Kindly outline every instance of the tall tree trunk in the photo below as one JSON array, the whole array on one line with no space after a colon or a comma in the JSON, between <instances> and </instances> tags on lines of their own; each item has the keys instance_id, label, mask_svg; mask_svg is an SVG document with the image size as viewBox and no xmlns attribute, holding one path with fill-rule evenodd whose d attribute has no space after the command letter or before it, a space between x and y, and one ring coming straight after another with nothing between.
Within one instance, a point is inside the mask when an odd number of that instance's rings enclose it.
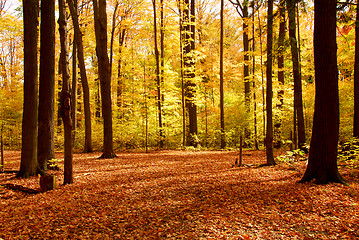
<instances>
[{"instance_id":1,"label":"tall tree trunk","mask_svg":"<svg viewBox=\"0 0 359 240\"><path fill-rule=\"evenodd\" d=\"M179 18L180 41L180 54L181 72L180 77L181 75L181 93L182 113L182 145L185 146L186 144L186 117L185 98L184 79L184 56L183 42L184 38L183 19L183 0L178 0Z\"/></svg>"},{"instance_id":2,"label":"tall tree trunk","mask_svg":"<svg viewBox=\"0 0 359 240\"><path fill-rule=\"evenodd\" d=\"M298 145L301 149L305 144L306 140L305 139L305 134L304 117L303 110L302 91L302 87L300 71L299 66L299 59L297 43L296 36L296 0L287 0L287 4L289 21L289 33L291 48L293 66L294 88L294 102L297 120L298 138Z\"/></svg>"},{"instance_id":3,"label":"tall tree trunk","mask_svg":"<svg viewBox=\"0 0 359 240\"><path fill-rule=\"evenodd\" d=\"M279 25L278 48L278 55L277 59L278 63L278 77L279 89L277 95L278 102L277 106L276 106L279 112L278 117L274 125L275 144L277 148L281 147L281 138L282 116L282 110L284 102L284 52L285 46L284 44L286 28L285 27L286 22L285 17L285 0L280 0L279 7L278 5L279 11L279 17L280 21Z\"/></svg>"},{"instance_id":4,"label":"tall tree trunk","mask_svg":"<svg viewBox=\"0 0 359 240\"><path fill-rule=\"evenodd\" d=\"M41 27L40 36L40 70L39 93L38 127L38 160L39 170L42 174L47 171L48 160L55 158L54 147L54 129L55 83L55 0L49 0L47 1L41 1L41 22L40 29Z\"/></svg>"},{"instance_id":5,"label":"tall tree trunk","mask_svg":"<svg viewBox=\"0 0 359 240\"><path fill-rule=\"evenodd\" d=\"M337 0L314 0L314 53L315 75L315 87L316 91L315 98L315 108L314 113L312 137L310 145L310 150L308 164L306 171L300 182L308 182L315 178L317 184L324 184L330 182L344 182L338 171L337 162L337 149L339 134L339 105L337 55L336 32L336 10Z\"/></svg>"},{"instance_id":6,"label":"tall tree trunk","mask_svg":"<svg viewBox=\"0 0 359 240\"><path fill-rule=\"evenodd\" d=\"M221 0L220 20L220 114L221 134L221 149L225 148L225 129L224 118L224 102L223 77L223 67L224 69L223 62L223 51L224 31L224 0Z\"/></svg>"},{"instance_id":7,"label":"tall tree trunk","mask_svg":"<svg viewBox=\"0 0 359 240\"><path fill-rule=\"evenodd\" d=\"M253 96L254 112L253 110L254 116L254 139L255 149L258 150L259 150L258 138L258 133L257 128L258 130L257 123L257 106L256 87L256 77L255 73L256 69L255 48L255 14L254 14L256 10L255 7L255 3L253 0L251 4L252 8L252 53L253 51L252 58L252 74L253 90Z\"/></svg>"},{"instance_id":8,"label":"tall tree trunk","mask_svg":"<svg viewBox=\"0 0 359 240\"><path fill-rule=\"evenodd\" d=\"M119 35L119 55L118 66L117 85L117 106L122 109L120 109L122 112L123 104L123 99L124 83L122 71L122 59L123 49L125 41L126 31L125 29L121 29ZM120 116L122 117L122 113Z\"/></svg>"},{"instance_id":9,"label":"tall tree trunk","mask_svg":"<svg viewBox=\"0 0 359 240\"><path fill-rule=\"evenodd\" d=\"M273 50L272 52L273 44L273 0L268 0L267 31L267 70L266 74L267 78L266 100L267 118L266 144L267 165L275 165L273 153L273 131L272 108L272 99L273 95L272 88L272 72Z\"/></svg>"},{"instance_id":10,"label":"tall tree trunk","mask_svg":"<svg viewBox=\"0 0 359 240\"><path fill-rule=\"evenodd\" d=\"M259 10L258 12L258 19L259 35L260 51L261 55L260 53L261 78L262 92L262 107L263 125L263 136L265 136L266 132L266 120L265 107L266 102L265 97L264 77L263 64L263 48L262 37L262 33L261 20Z\"/></svg>"},{"instance_id":11,"label":"tall tree trunk","mask_svg":"<svg viewBox=\"0 0 359 240\"><path fill-rule=\"evenodd\" d=\"M98 69L100 81L101 88L102 106L102 113L104 121L104 140L103 153L101 158L112 158L116 157L113 150L113 140L112 117L111 88L111 79L109 65L109 60L107 52L107 23L106 4L106 0L93 0L94 12L95 27L96 43L96 51L98 59Z\"/></svg>"},{"instance_id":12,"label":"tall tree trunk","mask_svg":"<svg viewBox=\"0 0 359 240\"><path fill-rule=\"evenodd\" d=\"M87 76L86 71L84 56L82 36L82 33L80 29L78 17L77 12L77 0L67 0L69 7L71 15L74 28L76 44L77 46L77 57L79 65L81 81L83 92L84 113L85 115L85 133L84 152L93 152L92 141L91 118L90 99L90 95Z\"/></svg>"},{"instance_id":13,"label":"tall tree trunk","mask_svg":"<svg viewBox=\"0 0 359 240\"><path fill-rule=\"evenodd\" d=\"M160 66L160 58L158 49L157 36L157 23L156 4L156 0L152 0L154 15L154 43L156 63L156 70L157 98L158 115L159 133L159 148L163 148L163 131L162 118L162 114L161 89L161 85Z\"/></svg>"},{"instance_id":14,"label":"tall tree trunk","mask_svg":"<svg viewBox=\"0 0 359 240\"><path fill-rule=\"evenodd\" d=\"M62 77L63 81L60 104L61 104L61 115L64 125L64 184L71 184L73 181L73 169L72 162L73 158L72 145L72 131L71 108L70 80L69 66L67 61L68 57L67 31L67 25L65 4L64 0L58 0L59 8L59 21L58 19L60 38L61 49L60 60Z\"/></svg>"},{"instance_id":15,"label":"tall tree trunk","mask_svg":"<svg viewBox=\"0 0 359 240\"><path fill-rule=\"evenodd\" d=\"M37 131L38 117L37 113L38 103L37 94L38 96L38 73L37 52L38 32L37 28L38 24L38 19L39 5L37 0L23 0L23 11L24 33L24 100L23 109L22 132L22 145L20 169L17 176L26 178L37 173L38 164L37 161Z\"/></svg>"},{"instance_id":16,"label":"tall tree trunk","mask_svg":"<svg viewBox=\"0 0 359 240\"><path fill-rule=\"evenodd\" d=\"M113 50L114 38L116 26L116 24L117 10L119 5L119 1L117 1L115 7L114 12L112 18L111 36L110 37L110 57L109 61L110 69L110 76L112 76L112 72L113 54Z\"/></svg>"},{"instance_id":17,"label":"tall tree trunk","mask_svg":"<svg viewBox=\"0 0 359 240\"><path fill-rule=\"evenodd\" d=\"M71 111L72 127L73 132L72 134L72 138L73 144L75 147L76 133L76 115L77 95L77 69L77 49L75 35L73 40L72 63L72 77L71 96Z\"/></svg>"},{"instance_id":18,"label":"tall tree trunk","mask_svg":"<svg viewBox=\"0 0 359 240\"><path fill-rule=\"evenodd\" d=\"M197 107L195 102L196 86L194 81L195 75L195 24L195 0L190 0L192 1L186 0L184 2L184 9L183 13L184 25L184 64L185 94L186 106L188 113L188 120L189 128L187 144L190 146L197 146L198 144L197 135L198 131L197 124Z\"/></svg>"},{"instance_id":19,"label":"tall tree trunk","mask_svg":"<svg viewBox=\"0 0 359 240\"><path fill-rule=\"evenodd\" d=\"M357 3L356 10L356 14L355 35L355 54L354 73L354 113L353 132L353 136L357 138L359 138L359 1Z\"/></svg>"},{"instance_id":20,"label":"tall tree trunk","mask_svg":"<svg viewBox=\"0 0 359 240\"><path fill-rule=\"evenodd\" d=\"M244 83L245 101L246 113L247 119L249 119L250 109L250 102L251 98L250 89L250 82L249 61L249 29L248 22L249 18L248 7L248 2L249 1L245 0L242 5L242 11L243 17L242 15L243 25L243 46L244 62L243 73ZM250 136L249 124L246 124L245 129L245 138L249 140ZM245 121L248 122L250 121Z\"/></svg>"}]
</instances>

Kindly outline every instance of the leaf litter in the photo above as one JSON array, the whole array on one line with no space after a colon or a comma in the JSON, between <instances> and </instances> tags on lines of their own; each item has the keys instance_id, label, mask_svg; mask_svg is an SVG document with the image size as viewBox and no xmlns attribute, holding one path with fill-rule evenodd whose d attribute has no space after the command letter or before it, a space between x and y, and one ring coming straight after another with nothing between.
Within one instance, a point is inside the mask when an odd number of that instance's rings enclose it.
<instances>
[{"instance_id":1,"label":"leaf litter","mask_svg":"<svg viewBox=\"0 0 359 240\"><path fill-rule=\"evenodd\" d=\"M61 171L51 171L56 177L57 189L43 193L33 194L6 187L10 184L33 190L39 190L39 177L35 176L28 179L17 179L14 172L8 171L0 174L0 239L127 239L339 239L359 239L359 174L357 169L340 168L340 172L348 182L349 186L337 184L319 185L298 183L306 168L304 161L295 161L268 167L257 167L265 161L265 153L261 151L246 151L243 159L244 167L232 167L238 153L233 151L209 151L201 152L167 151L159 151L150 153L119 153L115 159L97 159L102 153L74 154L74 184L62 186L63 178ZM5 152L5 159L12 159L5 166L5 170L18 170L20 162L20 152ZM56 155L63 170L63 154Z\"/></svg>"}]
</instances>

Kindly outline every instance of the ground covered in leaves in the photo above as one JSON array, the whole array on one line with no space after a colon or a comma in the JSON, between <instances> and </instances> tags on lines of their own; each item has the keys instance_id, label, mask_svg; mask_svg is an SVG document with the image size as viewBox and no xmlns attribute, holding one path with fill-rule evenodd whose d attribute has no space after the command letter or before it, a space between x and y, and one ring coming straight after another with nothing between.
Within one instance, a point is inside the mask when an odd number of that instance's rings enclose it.
<instances>
[{"instance_id":1,"label":"ground covered in leaves","mask_svg":"<svg viewBox=\"0 0 359 240\"><path fill-rule=\"evenodd\" d=\"M281 163L273 167L257 167L266 161L264 153L257 151L244 151L243 167L233 167L238 152L199 152L163 151L150 153L118 153L116 159L98 159L100 153L74 154L74 184L64 186L62 172L54 172L58 185L57 189L39 194L39 176L28 179L15 179L15 173L8 170L19 170L20 152L5 152L5 173L0 173L0 239L151 239L359 239L359 175L358 170L341 167L341 172L349 186L338 184L321 185L296 183L305 171L305 161L297 161ZM62 155L58 153L59 165L63 164Z\"/></svg>"}]
</instances>

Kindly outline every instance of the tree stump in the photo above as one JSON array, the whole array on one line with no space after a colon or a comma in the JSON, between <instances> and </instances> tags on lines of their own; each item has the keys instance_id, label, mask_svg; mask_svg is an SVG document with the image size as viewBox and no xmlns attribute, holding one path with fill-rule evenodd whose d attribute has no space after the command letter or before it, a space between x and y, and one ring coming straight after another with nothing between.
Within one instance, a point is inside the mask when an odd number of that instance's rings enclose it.
<instances>
[{"instance_id":1,"label":"tree stump","mask_svg":"<svg viewBox=\"0 0 359 240\"><path fill-rule=\"evenodd\" d=\"M47 191L56 189L56 179L54 175L47 174L40 176L40 190L41 192L45 192Z\"/></svg>"}]
</instances>

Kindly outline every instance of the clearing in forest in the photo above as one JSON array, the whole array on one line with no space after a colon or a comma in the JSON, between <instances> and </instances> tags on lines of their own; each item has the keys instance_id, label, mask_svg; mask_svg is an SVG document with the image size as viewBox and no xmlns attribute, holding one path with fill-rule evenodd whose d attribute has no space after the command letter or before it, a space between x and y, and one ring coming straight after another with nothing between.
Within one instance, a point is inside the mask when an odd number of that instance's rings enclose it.
<instances>
[{"instance_id":1,"label":"clearing in forest","mask_svg":"<svg viewBox=\"0 0 359 240\"><path fill-rule=\"evenodd\" d=\"M150 153L117 153L118 159L98 159L100 153L74 154L74 184L62 186L63 177L61 171L51 173L56 175L58 186L56 190L38 194L39 176L28 179L15 179L15 174L8 170L19 170L20 152L5 152L5 173L0 173L0 239L29 238L45 239L220 239L359 239L359 171L341 166L340 171L350 186L338 184L319 185L297 183L305 170L305 161L296 161L283 163L270 167L257 167L266 161L262 151L244 151L243 167L233 167L238 152L199 152L163 151ZM57 154L60 167L63 163L61 154Z\"/></svg>"}]
</instances>

